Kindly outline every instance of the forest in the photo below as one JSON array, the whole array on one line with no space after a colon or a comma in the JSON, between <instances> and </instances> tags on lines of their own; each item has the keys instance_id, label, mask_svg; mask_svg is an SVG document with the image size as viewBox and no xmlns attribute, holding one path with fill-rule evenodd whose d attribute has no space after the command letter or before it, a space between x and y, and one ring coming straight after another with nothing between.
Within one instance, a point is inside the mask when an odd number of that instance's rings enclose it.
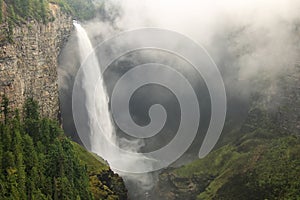
<instances>
[{"instance_id":1,"label":"forest","mask_svg":"<svg viewBox=\"0 0 300 200\"><path fill-rule=\"evenodd\" d=\"M4 118L0 125L0 157L1 161L0 194L0 199L93 199L89 188L89 179L87 173L87 167L80 163L79 159L76 154L73 146L70 140L64 136L62 131L57 122L44 118L40 118L37 103L32 99L28 99L24 106L24 117L21 119L18 111L11 111L8 105L8 100L4 96L1 106L1 114Z\"/></svg>"},{"instance_id":2,"label":"forest","mask_svg":"<svg viewBox=\"0 0 300 200\"><path fill-rule=\"evenodd\" d=\"M91 0L84 1L78 0L0 0L0 16L0 24L5 21L8 21L9 23L16 24L30 20L36 20L40 22L46 23L54 20L49 9L49 3L54 3L60 6L61 9L66 13L75 17L79 19L86 19L84 20L90 19L95 16L95 8Z\"/></svg>"},{"instance_id":3,"label":"forest","mask_svg":"<svg viewBox=\"0 0 300 200\"><path fill-rule=\"evenodd\" d=\"M9 101L6 97L2 97L1 110L0 135L0 199L7 200L23 199L42 200L66 200L72 199L76 200L109 199L114 200L123 199L127 199L127 191L121 178L110 170L107 164L102 160L65 136L63 131L56 121L40 117L38 103L31 98L27 99L22 112L25 117L20 117L19 110L11 110L8 106Z\"/></svg>"}]
</instances>

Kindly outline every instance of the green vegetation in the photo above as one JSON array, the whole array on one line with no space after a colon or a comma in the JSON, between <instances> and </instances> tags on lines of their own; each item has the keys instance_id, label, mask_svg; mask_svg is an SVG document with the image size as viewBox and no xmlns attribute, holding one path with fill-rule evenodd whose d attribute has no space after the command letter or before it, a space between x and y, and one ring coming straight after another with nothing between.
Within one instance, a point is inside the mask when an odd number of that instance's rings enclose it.
<instances>
[{"instance_id":1,"label":"green vegetation","mask_svg":"<svg viewBox=\"0 0 300 200\"><path fill-rule=\"evenodd\" d=\"M49 21L50 14L48 6L48 1L46 0L16 0L12 1L6 0L1 0L3 4L3 1L5 6L4 8L9 11L8 12L8 16L2 16L5 17L7 21L12 21L12 22L17 24L23 21L29 20L30 19L34 19L41 22L45 23Z\"/></svg>"},{"instance_id":2,"label":"green vegetation","mask_svg":"<svg viewBox=\"0 0 300 200\"><path fill-rule=\"evenodd\" d=\"M82 164L86 167L89 175L90 189L93 195L94 199L100 199L119 200L117 199L123 200L127 199L127 190L124 185L123 181L118 175L113 173L103 159L94 154L88 152L81 146L74 142L72 142L75 151Z\"/></svg>"},{"instance_id":3,"label":"green vegetation","mask_svg":"<svg viewBox=\"0 0 300 200\"><path fill-rule=\"evenodd\" d=\"M77 18L77 19L86 20L93 18L95 15L95 7L92 1L90 0L50 0L51 3L55 3L59 5L63 11Z\"/></svg>"},{"instance_id":4,"label":"green vegetation","mask_svg":"<svg viewBox=\"0 0 300 200\"><path fill-rule=\"evenodd\" d=\"M39 116L37 103L31 99L28 99L24 107L24 119L21 120L17 111L14 115L8 108L8 100L4 97L1 111L4 119L0 125L0 135L1 139L0 146L1 173L0 180L0 199L92 199L92 195L89 189L89 180L86 167L81 164L70 140L63 136L63 133L57 123L48 119L41 119Z\"/></svg>"},{"instance_id":5,"label":"green vegetation","mask_svg":"<svg viewBox=\"0 0 300 200\"><path fill-rule=\"evenodd\" d=\"M114 200L127 198L127 192L124 186L122 179L112 172L107 165L103 162L95 155L90 153L79 145L71 141L63 135L63 131L55 121L39 117L38 104L32 99L28 99L24 105L23 116L22 120L17 111L11 111L8 106L9 102L6 97L2 97L1 109L0 136L0 199L35 199L39 200L62 199L74 200L83 199L109 199Z\"/></svg>"},{"instance_id":6,"label":"green vegetation","mask_svg":"<svg viewBox=\"0 0 300 200\"><path fill-rule=\"evenodd\" d=\"M190 164L174 170L172 173L179 178L186 178L194 181L198 188L203 188L196 198L200 200L219 199L230 200L239 199L249 200L272 199L282 199L297 200L300 196L300 184L299 180L300 174L300 139L295 136L282 135L274 133L273 130L259 128L246 134L240 139L230 144L224 146L214 151L205 158L197 160ZM211 180L206 181L208 176Z\"/></svg>"},{"instance_id":7,"label":"green vegetation","mask_svg":"<svg viewBox=\"0 0 300 200\"><path fill-rule=\"evenodd\" d=\"M92 18L95 16L96 10L95 6L91 0L13 0L0 0L0 27L1 25L0 34L0 46L6 42L13 43L13 27L30 22L33 20L45 24L56 19L54 15L49 6L51 4L49 3L56 4L60 7L61 11L77 19L82 20L87 20Z\"/></svg>"},{"instance_id":8,"label":"green vegetation","mask_svg":"<svg viewBox=\"0 0 300 200\"><path fill-rule=\"evenodd\" d=\"M96 10L92 0L13 0L15 1L7 0L0 0L0 6L2 9L0 9L0 24L4 21L10 22L14 24L19 24L26 21L31 20L36 20L40 22L46 23L54 19L51 12L49 7L49 3L57 4L61 9L64 12L78 19L85 20L92 19L95 15ZM8 11L6 16L3 15L3 10L7 10Z\"/></svg>"}]
</instances>

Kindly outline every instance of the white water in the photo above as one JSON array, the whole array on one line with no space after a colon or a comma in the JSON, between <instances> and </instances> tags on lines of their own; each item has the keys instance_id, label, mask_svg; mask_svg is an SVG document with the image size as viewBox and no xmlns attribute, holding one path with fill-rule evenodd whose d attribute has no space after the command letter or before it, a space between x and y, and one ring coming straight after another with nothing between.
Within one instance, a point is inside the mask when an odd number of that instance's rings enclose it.
<instances>
[{"instance_id":1,"label":"white water","mask_svg":"<svg viewBox=\"0 0 300 200\"><path fill-rule=\"evenodd\" d=\"M82 137L91 137L85 141L90 141L90 150L106 160L114 171L119 173L125 180L127 186L132 188L131 195L133 199L137 192L137 190L146 191L153 187L153 179L152 175L147 173L143 174L133 174L118 170L118 167L123 166L127 168L135 169L140 168L140 169L147 168L149 165L148 159L141 154L135 154L141 147L140 140L129 140L117 138L113 123L111 117L108 104L108 98L103 80L101 75L101 71L96 54L93 50L93 47L89 38L84 28L76 22L74 22L74 26L76 27L79 47L81 65L83 75L81 79L82 87L84 93L85 108L88 114L88 119L85 119L88 123L90 134ZM119 148L119 145L126 149L126 151ZM113 144L116 148L111 148L113 147L107 143ZM129 151L133 153L128 153Z\"/></svg>"},{"instance_id":2,"label":"white water","mask_svg":"<svg viewBox=\"0 0 300 200\"><path fill-rule=\"evenodd\" d=\"M80 58L83 70L82 85L85 92L85 105L88 113L89 119L86 121L89 121L90 132L91 151L96 153L103 158L109 162L118 158L117 152L111 152L107 147L105 138L110 142L117 145L114 127L112 123L108 106L108 99L107 95L102 78L101 73L100 67L98 63L97 57L94 51L90 40L84 28L78 23L74 22L74 26L76 27L79 46ZM98 83L95 91L95 83ZM96 113L94 109L96 105Z\"/></svg>"}]
</instances>

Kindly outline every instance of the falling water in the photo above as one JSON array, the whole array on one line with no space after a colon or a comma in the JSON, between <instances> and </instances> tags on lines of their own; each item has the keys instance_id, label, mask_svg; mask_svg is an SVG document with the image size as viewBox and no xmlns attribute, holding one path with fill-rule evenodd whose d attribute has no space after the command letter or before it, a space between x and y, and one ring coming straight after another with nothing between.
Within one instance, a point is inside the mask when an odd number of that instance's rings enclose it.
<instances>
[{"instance_id":1,"label":"falling water","mask_svg":"<svg viewBox=\"0 0 300 200\"><path fill-rule=\"evenodd\" d=\"M87 65L88 69L83 71L82 84L83 88L85 92L85 105L88 115L89 119L88 120L90 132L90 142L91 150L99 155L109 162L117 159L117 152L112 152L110 149L106 148L106 144L105 139L114 144L117 145L113 123L112 123L108 106L108 99L107 95L103 81L102 76L99 76L101 73L97 58L90 40L84 28L78 23L74 21L74 26L76 27L79 47L80 56L80 60L83 66L83 70ZM95 88L94 83L97 83L96 91ZM96 113L94 109L96 105ZM98 131L100 128L100 134Z\"/></svg>"},{"instance_id":2,"label":"falling water","mask_svg":"<svg viewBox=\"0 0 300 200\"><path fill-rule=\"evenodd\" d=\"M108 102L108 98L101 74L101 70L97 58L90 40L84 28L80 24L75 21L74 25L77 31L80 59L82 72L81 83L84 94L84 99L85 109L87 112L88 119L84 119L88 124L90 133L88 134L90 146L90 150L105 159L111 165L112 169L120 174L125 180L127 187L131 187L133 191L132 199L136 198L137 190L146 191L153 186L152 175L147 173L143 174L133 174L124 172L114 168L113 166L126 166L133 169L140 168L146 168L149 164L149 159L141 154L136 154L141 146L141 140L129 140L117 138L109 110ZM121 146L125 146L126 152L118 147ZM117 148L112 148L108 143L112 144Z\"/></svg>"}]
</instances>

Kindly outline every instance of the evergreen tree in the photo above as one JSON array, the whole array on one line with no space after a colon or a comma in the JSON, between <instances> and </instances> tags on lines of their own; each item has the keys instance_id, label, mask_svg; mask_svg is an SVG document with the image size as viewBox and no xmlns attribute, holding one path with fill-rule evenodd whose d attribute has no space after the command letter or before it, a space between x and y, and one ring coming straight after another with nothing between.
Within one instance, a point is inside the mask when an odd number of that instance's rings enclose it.
<instances>
[{"instance_id":1,"label":"evergreen tree","mask_svg":"<svg viewBox=\"0 0 300 200\"><path fill-rule=\"evenodd\" d=\"M32 200L69 199L93 199L89 190L89 178L85 167L80 162L74 150L74 148L70 140L63 136L62 131L57 123L47 119L41 119L39 116L37 103L31 99L27 99L24 108L24 117L22 122L16 111L15 116L5 115L8 120L0 122L0 178L0 199L28 199ZM2 104L8 112L7 99L3 98Z\"/></svg>"},{"instance_id":2,"label":"evergreen tree","mask_svg":"<svg viewBox=\"0 0 300 200\"><path fill-rule=\"evenodd\" d=\"M38 120L39 118L38 104L37 102L32 99L34 98L28 98L25 102L24 109L25 119L31 119Z\"/></svg>"},{"instance_id":3,"label":"evergreen tree","mask_svg":"<svg viewBox=\"0 0 300 200\"><path fill-rule=\"evenodd\" d=\"M9 8L9 12L11 17L8 18L8 23L7 36L8 42L13 43L13 25L15 18L14 8L11 5Z\"/></svg>"},{"instance_id":4,"label":"evergreen tree","mask_svg":"<svg viewBox=\"0 0 300 200\"><path fill-rule=\"evenodd\" d=\"M30 12L30 5L31 7L30 2L30 0L21 0L21 16L24 17L28 17Z\"/></svg>"},{"instance_id":5,"label":"evergreen tree","mask_svg":"<svg viewBox=\"0 0 300 200\"><path fill-rule=\"evenodd\" d=\"M6 124L8 119L9 109L8 104L9 106L9 101L7 97L3 95L2 98L1 108L1 112L2 112L4 116L5 124Z\"/></svg>"},{"instance_id":6,"label":"evergreen tree","mask_svg":"<svg viewBox=\"0 0 300 200\"><path fill-rule=\"evenodd\" d=\"M40 16L43 23L46 23L47 19L47 14L46 5L44 1L45 0L40 0L39 3L40 7L39 11L40 10L39 16Z\"/></svg>"},{"instance_id":7,"label":"evergreen tree","mask_svg":"<svg viewBox=\"0 0 300 200\"><path fill-rule=\"evenodd\" d=\"M17 173L17 178L18 192L20 196L21 199L25 199L26 197L25 180L26 182L25 168L23 160L23 150L21 142L22 142L22 139L18 128L15 127L13 138L13 147L15 155L15 160Z\"/></svg>"},{"instance_id":8,"label":"evergreen tree","mask_svg":"<svg viewBox=\"0 0 300 200\"><path fill-rule=\"evenodd\" d=\"M32 199L36 190L36 183L38 183L38 172L37 168L38 164L38 160L36 152L34 148L33 142L31 137L29 135L25 134L23 138L24 152L24 163L26 167L25 170L27 175L26 180L26 191L27 197L28 199Z\"/></svg>"},{"instance_id":9,"label":"evergreen tree","mask_svg":"<svg viewBox=\"0 0 300 200\"><path fill-rule=\"evenodd\" d=\"M4 152L12 150L12 138L11 131L9 126L5 124L3 125L2 123L2 135L1 133L2 139L1 137L2 141L2 145L3 149Z\"/></svg>"},{"instance_id":10,"label":"evergreen tree","mask_svg":"<svg viewBox=\"0 0 300 200\"><path fill-rule=\"evenodd\" d=\"M40 137L39 132L40 134L39 122L39 118L38 105L36 101L35 101L31 98L30 98L26 100L24 107L24 120L25 124L24 129L25 127L25 132L30 135L33 139L34 143L38 141Z\"/></svg>"}]
</instances>

